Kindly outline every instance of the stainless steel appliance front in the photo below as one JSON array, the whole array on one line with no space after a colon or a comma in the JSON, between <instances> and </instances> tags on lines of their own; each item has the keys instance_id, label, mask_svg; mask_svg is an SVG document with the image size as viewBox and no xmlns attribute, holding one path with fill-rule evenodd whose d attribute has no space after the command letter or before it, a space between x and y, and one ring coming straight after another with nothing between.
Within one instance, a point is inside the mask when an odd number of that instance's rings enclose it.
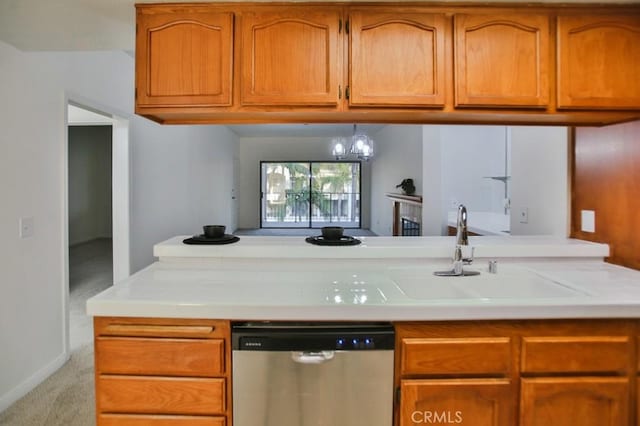
<instances>
[{"instance_id":1,"label":"stainless steel appliance front","mask_svg":"<svg viewBox=\"0 0 640 426\"><path fill-rule=\"evenodd\" d=\"M387 324L304 324L261 323L236 325L233 330L233 426L391 426L393 422L393 328Z\"/></svg>"}]
</instances>

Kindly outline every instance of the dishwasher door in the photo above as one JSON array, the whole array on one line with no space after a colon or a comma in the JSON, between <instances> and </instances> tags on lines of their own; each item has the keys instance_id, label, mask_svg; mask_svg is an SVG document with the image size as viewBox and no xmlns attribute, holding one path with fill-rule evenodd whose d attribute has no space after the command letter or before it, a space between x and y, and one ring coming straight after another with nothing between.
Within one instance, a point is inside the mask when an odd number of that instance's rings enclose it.
<instances>
[{"instance_id":1,"label":"dishwasher door","mask_svg":"<svg viewBox=\"0 0 640 426\"><path fill-rule=\"evenodd\" d=\"M394 339L393 328L389 325L282 325L263 325L258 327L242 325L233 329L233 426L391 426L393 422L393 349Z\"/></svg>"}]
</instances>

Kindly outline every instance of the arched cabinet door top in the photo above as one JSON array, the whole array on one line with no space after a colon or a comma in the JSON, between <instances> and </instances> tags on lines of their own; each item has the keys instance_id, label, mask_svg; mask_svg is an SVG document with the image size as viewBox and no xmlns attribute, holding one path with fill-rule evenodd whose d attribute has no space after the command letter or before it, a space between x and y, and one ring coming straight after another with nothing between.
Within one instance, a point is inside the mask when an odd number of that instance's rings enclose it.
<instances>
[{"instance_id":1,"label":"arched cabinet door top","mask_svg":"<svg viewBox=\"0 0 640 426\"><path fill-rule=\"evenodd\" d=\"M447 37L447 19L444 14L421 13L405 13L363 12L357 11L350 14L349 53L349 68L350 106L420 107L441 108L445 101L445 77L447 58L451 57L446 49Z\"/></svg>"},{"instance_id":2,"label":"arched cabinet door top","mask_svg":"<svg viewBox=\"0 0 640 426\"><path fill-rule=\"evenodd\" d=\"M558 16L558 107L565 109L595 108L614 109L640 109L640 33L640 14L636 15L602 16Z\"/></svg>"},{"instance_id":3,"label":"arched cabinet door top","mask_svg":"<svg viewBox=\"0 0 640 426\"><path fill-rule=\"evenodd\" d=\"M241 105L332 107L337 108L339 100L339 86L342 75L341 70L340 20L341 12L339 8L317 7L305 7L243 14L241 18L240 35L242 41L241 52Z\"/></svg>"},{"instance_id":4,"label":"arched cabinet door top","mask_svg":"<svg viewBox=\"0 0 640 426\"><path fill-rule=\"evenodd\" d=\"M172 107L186 106L209 107L231 106L232 100L233 57L233 25L234 17L232 13L223 13L195 11L178 13L139 14L136 47L136 93L138 105Z\"/></svg>"},{"instance_id":5,"label":"arched cabinet door top","mask_svg":"<svg viewBox=\"0 0 640 426\"><path fill-rule=\"evenodd\" d=\"M457 14L454 18L455 53L455 102L457 107L503 107L546 108L549 102L549 51L549 17L545 14L515 14L491 15Z\"/></svg>"}]
</instances>

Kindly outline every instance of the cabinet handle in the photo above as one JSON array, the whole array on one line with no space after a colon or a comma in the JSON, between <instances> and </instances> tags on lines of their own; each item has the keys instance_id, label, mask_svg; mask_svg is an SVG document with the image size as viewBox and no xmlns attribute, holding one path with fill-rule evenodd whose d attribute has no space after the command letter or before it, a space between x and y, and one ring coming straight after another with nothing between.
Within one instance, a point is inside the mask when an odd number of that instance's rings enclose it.
<instances>
[{"instance_id":1,"label":"cabinet handle","mask_svg":"<svg viewBox=\"0 0 640 426\"><path fill-rule=\"evenodd\" d=\"M198 335L209 334L213 332L215 328L214 326L184 325L156 325L134 324L111 324L104 328L104 334L119 334L123 335L130 334L163 334L168 333L172 334L193 335Z\"/></svg>"},{"instance_id":2,"label":"cabinet handle","mask_svg":"<svg viewBox=\"0 0 640 426\"><path fill-rule=\"evenodd\" d=\"M349 100L350 96L350 90L349 86L346 86L345 91L345 99Z\"/></svg>"},{"instance_id":3,"label":"cabinet handle","mask_svg":"<svg viewBox=\"0 0 640 426\"><path fill-rule=\"evenodd\" d=\"M342 19L339 19L339 34L341 33L342 29Z\"/></svg>"},{"instance_id":4,"label":"cabinet handle","mask_svg":"<svg viewBox=\"0 0 640 426\"><path fill-rule=\"evenodd\" d=\"M341 99L342 99L342 92L341 85L339 85L338 94L338 98Z\"/></svg>"}]
</instances>

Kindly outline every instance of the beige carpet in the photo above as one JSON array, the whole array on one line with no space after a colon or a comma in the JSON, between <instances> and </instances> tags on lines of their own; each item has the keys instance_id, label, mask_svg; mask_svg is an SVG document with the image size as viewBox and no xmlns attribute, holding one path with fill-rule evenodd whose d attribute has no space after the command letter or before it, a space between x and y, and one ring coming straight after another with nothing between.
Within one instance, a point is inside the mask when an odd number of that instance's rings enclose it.
<instances>
[{"instance_id":1,"label":"beige carpet","mask_svg":"<svg viewBox=\"0 0 640 426\"><path fill-rule=\"evenodd\" d=\"M95 426L93 352L93 344L86 344L73 352L68 362L60 369L21 399L0 414L0 425L15 426Z\"/></svg>"}]
</instances>

